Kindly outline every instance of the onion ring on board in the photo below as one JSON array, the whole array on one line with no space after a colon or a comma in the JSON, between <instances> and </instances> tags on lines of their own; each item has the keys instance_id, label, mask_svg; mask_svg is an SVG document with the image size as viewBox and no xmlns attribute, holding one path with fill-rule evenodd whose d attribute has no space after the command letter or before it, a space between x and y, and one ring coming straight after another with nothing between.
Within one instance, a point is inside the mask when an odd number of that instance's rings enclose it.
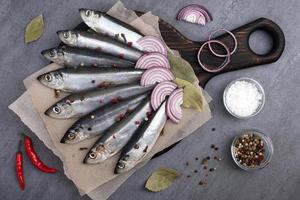
<instances>
[{"instance_id":1,"label":"onion ring on board","mask_svg":"<svg viewBox=\"0 0 300 200\"><path fill-rule=\"evenodd\" d=\"M234 47L232 51L230 53L231 55L236 51L237 47L237 40L233 33L223 28L219 29L218 29L211 33L209 37L209 39L210 41L212 37L218 32L223 31L229 34L233 39L234 43ZM220 57L228 57L228 55L220 54L216 53L212 48L209 42L208 46L210 50L215 56Z\"/></svg>"},{"instance_id":2,"label":"onion ring on board","mask_svg":"<svg viewBox=\"0 0 300 200\"><path fill-rule=\"evenodd\" d=\"M197 58L198 60L199 65L206 71L208 72L215 73L221 71L223 69L229 64L230 60L230 52L227 46L222 42L218 40L210 40L208 41L204 43L203 43L198 52ZM221 45L222 46L223 46L227 53L227 56L224 62L215 69L210 69L205 66L201 61L200 54L201 56L201 51L202 51L205 45L209 44L211 43L216 43Z\"/></svg>"}]
</instances>

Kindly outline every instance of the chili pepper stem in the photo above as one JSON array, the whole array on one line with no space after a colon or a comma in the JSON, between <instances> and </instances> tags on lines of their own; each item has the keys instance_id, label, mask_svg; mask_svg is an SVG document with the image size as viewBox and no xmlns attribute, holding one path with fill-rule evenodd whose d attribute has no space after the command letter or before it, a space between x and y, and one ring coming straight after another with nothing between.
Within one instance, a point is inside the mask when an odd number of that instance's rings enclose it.
<instances>
[{"instance_id":1,"label":"chili pepper stem","mask_svg":"<svg viewBox=\"0 0 300 200\"><path fill-rule=\"evenodd\" d=\"M19 140L18 148L18 152L22 153L22 139Z\"/></svg>"}]
</instances>

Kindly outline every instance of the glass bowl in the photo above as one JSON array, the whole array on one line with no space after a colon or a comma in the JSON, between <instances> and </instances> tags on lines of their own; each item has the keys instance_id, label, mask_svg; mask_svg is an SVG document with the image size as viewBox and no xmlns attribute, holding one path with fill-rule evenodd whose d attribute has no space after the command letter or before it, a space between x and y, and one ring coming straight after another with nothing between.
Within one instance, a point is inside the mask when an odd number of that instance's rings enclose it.
<instances>
[{"instance_id":1,"label":"glass bowl","mask_svg":"<svg viewBox=\"0 0 300 200\"><path fill-rule=\"evenodd\" d=\"M245 131L241 134L235 137L231 145L231 154L234 161L240 168L246 171L253 171L259 169L261 169L268 165L270 162L274 151L272 142L270 138L261 132L256 130L247 130L249 131ZM240 137L246 134L254 134L258 136L264 143L265 150L264 155L264 159L261 164L254 167L248 167L243 165L239 162L235 156L235 144Z\"/></svg>"},{"instance_id":2,"label":"glass bowl","mask_svg":"<svg viewBox=\"0 0 300 200\"><path fill-rule=\"evenodd\" d=\"M223 93L223 102L226 109L231 115L239 119L244 119L252 117L258 114L262 109L265 103L265 95L263 87L256 81L253 79L245 77L241 77L243 78L239 78L235 80L234 80L227 85ZM255 112L250 115L246 116L240 116L235 113L231 111L227 104L226 99L226 95L229 89L233 84L237 82L238 81L245 81L254 84L258 90L262 95L262 98L260 103Z\"/></svg>"}]
</instances>

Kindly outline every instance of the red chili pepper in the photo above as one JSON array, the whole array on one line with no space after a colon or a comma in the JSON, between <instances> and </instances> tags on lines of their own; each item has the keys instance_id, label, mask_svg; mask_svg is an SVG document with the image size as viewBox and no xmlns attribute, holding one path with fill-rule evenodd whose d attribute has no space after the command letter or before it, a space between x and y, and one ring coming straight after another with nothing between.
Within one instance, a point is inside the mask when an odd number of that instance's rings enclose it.
<instances>
[{"instance_id":1,"label":"red chili pepper","mask_svg":"<svg viewBox=\"0 0 300 200\"><path fill-rule=\"evenodd\" d=\"M26 153L32 164L38 169L43 172L50 173L55 173L57 170L53 168L51 168L47 166L40 160L35 151L33 147L31 139L27 136L25 134L24 139L24 145Z\"/></svg>"},{"instance_id":2,"label":"red chili pepper","mask_svg":"<svg viewBox=\"0 0 300 200\"><path fill-rule=\"evenodd\" d=\"M20 139L18 150L16 153L15 161L16 167L16 172L17 178L19 182L21 189L24 190L25 188L25 184L23 170L23 158L21 150L22 141Z\"/></svg>"}]
</instances>

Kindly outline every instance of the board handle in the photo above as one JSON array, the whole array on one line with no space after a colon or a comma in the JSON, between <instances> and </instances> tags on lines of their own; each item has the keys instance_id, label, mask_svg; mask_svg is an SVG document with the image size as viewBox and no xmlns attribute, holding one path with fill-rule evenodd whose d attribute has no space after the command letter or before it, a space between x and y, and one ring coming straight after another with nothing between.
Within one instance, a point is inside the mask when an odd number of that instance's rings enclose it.
<instances>
[{"instance_id":1,"label":"board handle","mask_svg":"<svg viewBox=\"0 0 300 200\"><path fill-rule=\"evenodd\" d=\"M246 67L254 66L259 65L270 63L277 61L280 57L284 49L285 45L285 39L284 34L280 27L277 24L270 20L265 18L259 18L259 19L238 28L231 32L236 36L238 44L237 50L233 55L230 63L224 70L224 72L239 69ZM270 51L265 54L261 55L256 53L250 48L249 43L249 39L251 34L258 30L264 31L272 37L273 42L273 46ZM227 34L225 34L215 39L221 40L226 43L231 42L229 41L233 39Z\"/></svg>"},{"instance_id":2,"label":"board handle","mask_svg":"<svg viewBox=\"0 0 300 200\"><path fill-rule=\"evenodd\" d=\"M235 53L231 57L231 61L224 69L219 72L215 73L210 73L205 71L199 66L198 61L195 60L193 67L201 85L205 85L208 80L214 76L220 74L227 72L256 66L275 62L279 59L284 49L285 45L285 39L284 34L280 27L277 24L270 20L265 18L260 18L256 20L238 28L232 31L231 31L235 36L237 40L237 48ZM249 43L249 39L251 34L258 30L264 31L272 37L273 45L270 51L265 54L261 55L257 54L250 48ZM206 47L201 54L201 61L211 68L214 66L219 66L222 59L213 56L209 49ZM233 44L231 36L228 34L224 34L214 39L219 40L226 44ZM186 52L182 52L184 56L188 56L185 58L191 58L191 56L196 56L196 52L195 49L193 53L190 51L187 55ZM215 50L220 50L220 48L216 47Z\"/></svg>"}]
</instances>

